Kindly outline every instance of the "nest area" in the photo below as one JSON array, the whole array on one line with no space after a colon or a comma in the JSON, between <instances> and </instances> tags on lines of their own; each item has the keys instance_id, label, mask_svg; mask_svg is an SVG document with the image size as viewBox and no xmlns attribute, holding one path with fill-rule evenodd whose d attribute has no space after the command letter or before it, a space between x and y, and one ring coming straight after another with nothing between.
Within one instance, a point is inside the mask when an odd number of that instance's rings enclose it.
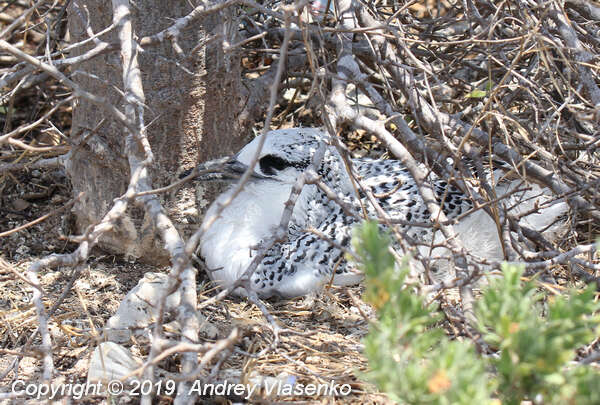
<instances>
[{"instance_id":1,"label":"nest area","mask_svg":"<svg viewBox=\"0 0 600 405\"><path fill-rule=\"evenodd\" d=\"M514 170L525 177L525 161L537 161L598 211L600 183L600 40L600 3L568 0L561 9L558 4L508 1L498 5L481 3L474 9L463 10L463 1L412 1L381 1L359 4L364 14L356 13L363 28L342 28L335 5L328 12L298 14L296 24L309 29L294 31L289 44L289 59L273 112L272 128L322 125L331 85L338 76L339 38L349 39L362 78L352 77L344 90L350 106L371 119L384 121L387 132L405 141L398 117L427 141L427 150L455 158L472 150L474 154L497 150L496 141L519 153ZM30 285L22 278L30 264L47 255L73 252L78 245L64 236L73 234L73 218L68 214L72 188L63 170L53 161L68 152L71 144L71 87L35 69L21 80L10 79L24 68L21 59L4 52L0 56L0 79L12 80L2 89L0 151L0 233L11 231L47 215L42 221L0 239L0 385L8 387L16 375L28 381L40 378L42 365L38 321ZM255 305L230 297L200 309L215 334L202 336L202 342L214 343L238 327L242 336L235 349L227 351L206 370L243 381L258 377L297 376L298 382L351 384L352 394L346 397L285 397L277 399L312 403L389 403L389 399L360 378L369 366L360 349L374 311L361 300L362 286L344 289L332 288L317 296L265 303L270 315L291 332L282 334L277 348L257 358L251 356L268 348L274 339L267 320ZM82 382L86 379L90 359L101 329L145 272L169 270L132 262L100 250L94 250L84 265L73 269L41 270L39 277L45 308L57 307L48 322L57 377ZM266 85L272 82L285 32L282 15L249 8L238 10L240 37L257 39L239 45L244 82ZM57 53L66 44L66 2L45 2L5 40L30 55L43 56L48 48ZM600 222L583 207L572 209L556 248L559 254L593 242L600 233ZM577 256L593 267L587 268L571 263L548 266L556 285L542 284L554 293L564 287L596 282L598 258L588 253ZM378 137L350 120L335 129L354 155L387 158L390 154ZM458 296L452 290L437 297L446 316L442 324L450 335L465 338ZM435 126L436 118L419 114L421 100L429 103L438 117L451 118L491 135L489 145L475 142L477 135L464 128ZM31 6L23 1L0 2L0 21L5 29ZM369 52L378 31L399 59ZM218 294L199 273L198 303ZM174 355L158 364L166 372L180 373L181 355ZM136 356L148 356L150 345L142 339L127 345ZM252 125L260 131L265 115L265 108L256 108ZM409 66L406 77L393 75L395 65ZM276 10L280 2L263 2L267 10ZM597 350L597 342L592 342L580 355ZM178 338L181 331L165 329L166 336ZM32 125L9 139L1 136ZM104 398L90 397L85 403L100 403ZM419 160L433 166L426 153ZM170 397L158 399L160 403L171 403ZM256 97L265 107L267 99ZM409 148L414 155L424 151ZM65 68L70 77L75 69Z\"/></svg>"}]
</instances>

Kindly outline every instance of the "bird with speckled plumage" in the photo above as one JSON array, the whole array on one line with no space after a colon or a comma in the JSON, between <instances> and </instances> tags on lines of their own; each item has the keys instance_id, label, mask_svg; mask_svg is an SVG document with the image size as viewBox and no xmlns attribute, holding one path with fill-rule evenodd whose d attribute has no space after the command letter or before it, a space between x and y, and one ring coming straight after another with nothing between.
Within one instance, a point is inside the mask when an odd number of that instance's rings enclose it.
<instances>
[{"instance_id":1,"label":"bird with speckled plumage","mask_svg":"<svg viewBox=\"0 0 600 405\"><path fill-rule=\"evenodd\" d=\"M365 190L357 190L337 149L332 145L326 132L315 128L293 128L268 132L253 172L243 189L221 213L201 237L198 252L207 266L210 277L224 287L230 286L244 273L257 253L257 247L272 236L279 224L294 183L310 164L318 148L324 148L324 154L317 171L322 181L353 214L346 211L315 184L305 184L294 206L285 241L271 247L252 275L249 285L261 297L279 296L286 298L299 296L319 290L330 281L337 285L352 285L358 283L362 277L347 259L343 248L349 248L353 229L365 214L372 218L377 218L377 212L366 196ZM360 159L351 159L352 170L361 183L374 197L390 219L399 225L401 231L416 241L426 242L440 239L432 227L412 226L408 223L426 223L430 221L430 215L407 168L395 160ZM496 232L488 232L495 224L488 215L475 210L478 219L473 223L473 215L467 215L455 227L456 232L476 254L487 255L490 260L501 259L500 241ZM438 198L443 201L442 208L449 219L457 218L471 209L473 204L459 189L430 173L428 178ZM239 178L253 159L259 145L259 136L225 162L226 178ZM215 215L221 205L230 198L236 187L232 186L214 201L205 215L205 221ZM539 229L551 221L550 215L540 215L544 223L533 223ZM552 220L565 211L564 205L552 211ZM485 247L484 251L477 251L477 245ZM542 195L538 186L535 191Z\"/></svg>"}]
</instances>

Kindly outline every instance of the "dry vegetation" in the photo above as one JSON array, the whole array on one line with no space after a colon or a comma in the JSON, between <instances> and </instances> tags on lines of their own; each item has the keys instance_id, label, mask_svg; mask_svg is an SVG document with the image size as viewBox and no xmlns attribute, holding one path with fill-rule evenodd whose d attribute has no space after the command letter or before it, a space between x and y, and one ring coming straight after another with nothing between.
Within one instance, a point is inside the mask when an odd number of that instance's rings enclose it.
<instances>
[{"instance_id":1,"label":"dry vegetation","mask_svg":"<svg viewBox=\"0 0 600 405\"><path fill-rule=\"evenodd\" d=\"M486 207L491 185L465 181L464 168L443 166L444 158L469 156L481 169L490 162L480 158L487 151L508 163L518 175L550 188L557 198L567 198L572 212L556 246L550 245L538 234L522 230L518 234L529 248L505 242L510 259L528 259L528 273L542 272L556 292L564 286L598 282L600 267L593 245L600 232L600 2L582 0L552 1L381 1L357 3L352 11L333 1L329 11L297 17L306 2L293 7L274 2L231 1L239 16L240 35L250 40L236 45L242 53L245 80L259 87L249 111L259 129L266 114L273 127L326 125L341 137L355 154L377 156L388 153L410 164L414 158L455 183ZM62 50L66 48L66 2L30 1L0 2L0 84L1 88L0 133L0 399L11 399L9 384L16 379L32 381L85 381L89 359L107 319L113 315L123 297L147 271L171 271L183 275L190 265L187 257L180 268L154 269L96 249L80 254L88 234L76 241L69 211L73 199L61 160L70 149L70 100L79 96L65 80L74 68ZM296 375L301 383L336 381L353 385L350 397L292 399L328 403L384 403L389 400L359 379L368 364L361 354L361 339L367 332L372 310L360 300L361 288L330 290L319 296L266 304L266 311L288 330L276 340L263 313L254 304L218 295L198 276L197 300L206 319L219 333L198 340L213 349L237 328L240 338L227 343L201 370L202 377L247 379L258 376ZM451 287L460 286L460 298L443 304L449 334L467 336L461 305L468 308L472 295L467 268L459 269L459 279ZM210 351L205 347L195 356L172 355L158 364L161 370L178 374L186 361L193 370ZM149 360L161 352L143 340L130 343L132 352ZM280 73L281 86L272 109L267 108L268 87ZM496 214L501 229L515 229L515 220L501 211ZM581 358L597 356L595 343L581 350ZM36 262L50 254L70 254L75 256ZM40 69L22 55L31 55L46 65ZM177 342L181 333L166 329L166 336ZM171 252L174 264L182 254L182 245ZM278 61L287 56L287 68L277 73ZM104 397L90 397L88 403L102 402ZM173 398L159 397L161 403L171 403ZM444 232L453 232L440 218ZM450 250L461 248L449 241Z\"/></svg>"}]
</instances>

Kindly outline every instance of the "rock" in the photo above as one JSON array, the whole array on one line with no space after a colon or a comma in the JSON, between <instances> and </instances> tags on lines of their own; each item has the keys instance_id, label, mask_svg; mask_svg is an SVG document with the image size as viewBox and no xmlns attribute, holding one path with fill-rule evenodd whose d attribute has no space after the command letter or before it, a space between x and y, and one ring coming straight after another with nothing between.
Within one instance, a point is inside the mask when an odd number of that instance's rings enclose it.
<instances>
[{"instance_id":1,"label":"rock","mask_svg":"<svg viewBox=\"0 0 600 405\"><path fill-rule=\"evenodd\" d=\"M121 380L137 369L142 365L142 361L132 355L128 349L118 344L111 342L102 342L93 352L90 362L87 380L88 384L92 384L97 382L108 383L114 380ZM134 375L128 378L123 382L130 383L138 378Z\"/></svg>"},{"instance_id":2,"label":"rock","mask_svg":"<svg viewBox=\"0 0 600 405\"><path fill-rule=\"evenodd\" d=\"M12 205L14 210L17 211L23 211L30 207L32 205L24 199L18 198L14 200L13 199Z\"/></svg>"},{"instance_id":3,"label":"rock","mask_svg":"<svg viewBox=\"0 0 600 405\"><path fill-rule=\"evenodd\" d=\"M126 342L133 336L147 336L158 315L158 306L164 291L167 287L169 278L168 274L148 272L127 295L120 304L116 312L108 321L105 327L105 337L110 341L118 343ZM180 304L181 299L179 291L175 292L168 296L166 302L165 313L176 312ZM218 330L198 313L202 333L207 337L214 338L218 335Z\"/></svg>"},{"instance_id":4,"label":"rock","mask_svg":"<svg viewBox=\"0 0 600 405\"><path fill-rule=\"evenodd\" d=\"M135 287L128 293L119 306L115 314L108 321L105 327L105 333L108 341L120 343L128 341L132 335L138 336L145 334L149 326L155 321L158 314L158 305L162 296L163 292L167 286L168 278L167 274L150 272L145 274ZM167 298L165 311L169 311L177 307L180 302L180 294L176 291Z\"/></svg>"}]
</instances>

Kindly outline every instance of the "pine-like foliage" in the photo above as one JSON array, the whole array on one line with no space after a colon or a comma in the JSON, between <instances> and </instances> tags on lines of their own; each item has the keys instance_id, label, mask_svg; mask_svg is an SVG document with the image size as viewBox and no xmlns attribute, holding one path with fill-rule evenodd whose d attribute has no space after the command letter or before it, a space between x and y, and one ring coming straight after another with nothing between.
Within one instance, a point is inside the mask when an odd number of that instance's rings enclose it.
<instances>
[{"instance_id":1,"label":"pine-like foliage","mask_svg":"<svg viewBox=\"0 0 600 405\"><path fill-rule=\"evenodd\" d=\"M370 370L366 377L399 403L416 404L518 404L525 400L546 404L600 404L600 371L574 362L576 349L589 342L596 336L600 318L597 313L600 307L593 289L561 295L546 296L536 288L535 282L522 280L523 267L507 265L503 267L504 276L491 281L476 303L477 327L484 341L498 353L484 356L477 353L474 343L469 340L451 340L439 326L439 315L435 305L426 305L425 299L416 293L416 287L406 283L407 265L397 266L389 250L390 238L381 233L375 223L366 223L355 231L353 243L366 276L366 290L364 298L376 308L378 316L365 340L365 353L369 360Z\"/></svg>"}]
</instances>

